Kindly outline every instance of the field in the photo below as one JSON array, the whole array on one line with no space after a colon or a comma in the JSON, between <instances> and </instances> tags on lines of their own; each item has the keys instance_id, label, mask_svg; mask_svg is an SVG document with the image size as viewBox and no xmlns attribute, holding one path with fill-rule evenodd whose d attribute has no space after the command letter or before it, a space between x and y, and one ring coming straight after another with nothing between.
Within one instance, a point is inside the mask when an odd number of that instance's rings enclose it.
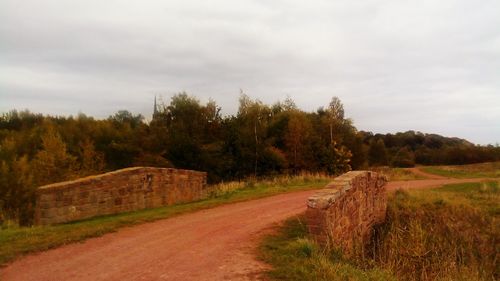
<instances>
[{"instance_id":1,"label":"field","mask_svg":"<svg viewBox=\"0 0 500 281\"><path fill-rule=\"evenodd\" d=\"M260 247L262 260L272 265L273 269L267 273L271 279L284 280L498 280L500 273L498 265L498 256L500 232L500 190L498 181L484 183L471 183L445 186L441 188L423 190L399 191L391 195L388 207L388 215L386 223L377 228L371 244L362 253L350 258L344 257L340 252L322 249L308 237L302 217L294 218L286 222L276 233L265 238Z\"/></svg>"},{"instance_id":2,"label":"field","mask_svg":"<svg viewBox=\"0 0 500 281\"><path fill-rule=\"evenodd\" d=\"M41 251L98 236L115 231L119 228L171 217L180 214L213 207L225 204L255 199L282 193L323 187L332 178L319 174L306 174L292 177L288 176L281 176L259 181L251 180L244 182L233 182L216 185L216 191L210 199L195 202L139 211L99 217L75 222L50 226L36 227L19 227L5 222L0 231L0 265L12 260L21 255L32 252Z\"/></svg>"},{"instance_id":3,"label":"field","mask_svg":"<svg viewBox=\"0 0 500 281\"><path fill-rule=\"evenodd\" d=\"M500 162L488 162L490 163L485 163L466 165L444 166L430 166L422 167L421 169L426 172L429 173L446 177L455 178L500 178Z\"/></svg>"}]
</instances>

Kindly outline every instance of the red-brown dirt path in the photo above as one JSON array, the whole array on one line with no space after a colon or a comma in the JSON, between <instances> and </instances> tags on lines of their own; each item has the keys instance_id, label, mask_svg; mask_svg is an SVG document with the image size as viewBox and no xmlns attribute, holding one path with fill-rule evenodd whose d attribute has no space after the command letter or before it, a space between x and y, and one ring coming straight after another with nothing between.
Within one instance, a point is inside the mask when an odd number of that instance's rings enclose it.
<instances>
[{"instance_id":1,"label":"red-brown dirt path","mask_svg":"<svg viewBox=\"0 0 500 281\"><path fill-rule=\"evenodd\" d=\"M44 252L20 258L2 269L0 273L0 280L34 280L38 281L51 280L192 280L255 280L264 278L260 275L267 267L255 259L255 250L259 237L275 223L304 212L306 208L306 199L315 191L302 191L208 209L154 222L121 229L117 232L108 234L79 243L68 245ZM480 181L482 179L430 179L417 181L393 182L388 183L388 190L394 190L398 188L423 188L439 186L443 184Z\"/></svg>"},{"instance_id":2,"label":"red-brown dirt path","mask_svg":"<svg viewBox=\"0 0 500 281\"><path fill-rule=\"evenodd\" d=\"M304 211L306 200L314 191L304 191L279 195L262 199L226 205L154 222L121 229L117 232L88 240L82 243L73 244L21 258L4 268L1 273L1 280L31 280L35 281L52 280L224 280L253 280L258 279L265 266L254 258L254 247L260 234L273 224Z\"/></svg>"}]
</instances>

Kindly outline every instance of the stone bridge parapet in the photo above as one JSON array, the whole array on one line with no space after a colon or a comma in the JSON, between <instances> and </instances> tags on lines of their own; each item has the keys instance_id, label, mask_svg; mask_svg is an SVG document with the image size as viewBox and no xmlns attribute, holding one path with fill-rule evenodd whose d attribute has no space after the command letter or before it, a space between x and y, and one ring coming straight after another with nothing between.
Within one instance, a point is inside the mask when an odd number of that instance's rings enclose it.
<instances>
[{"instance_id":1,"label":"stone bridge parapet","mask_svg":"<svg viewBox=\"0 0 500 281\"><path fill-rule=\"evenodd\" d=\"M377 173L369 171L351 171L336 178L324 188L308 198L306 215L307 221L307 226L310 233L319 244L331 246L342 249L345 253L349 254L353 252L357 246L367 243L370 237L373 226L384 221L385 219L387 204L387 197L385 185L387 181L386 177Z\"/></svg>"},{"instance_id":2,"label":"stone bridge parapet","mask_svg":"<svg viewBox=\"0 0 500 281\"><path fill-rule=\"evenodd\" d=\"M180 203L195 201L206 198L209 194L206 182L207 173L203 172L165 168L141 167L133 167L71 181L62 182L39 187L36 192L35 224L43 225L73 221L103 215L113 214Z\"/></svg>"}]
</instances>

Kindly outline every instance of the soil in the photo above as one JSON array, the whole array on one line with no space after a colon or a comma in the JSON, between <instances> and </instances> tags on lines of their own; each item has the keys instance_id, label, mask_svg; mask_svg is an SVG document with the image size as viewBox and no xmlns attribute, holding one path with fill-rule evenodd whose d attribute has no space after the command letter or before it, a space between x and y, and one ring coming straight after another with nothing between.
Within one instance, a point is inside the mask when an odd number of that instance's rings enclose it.
<instances>
[{"instance_id":1,"label":"soil","mask_svg":"<svg viewBox=\"0 0 500 281\"><path fill-rule=\"evenodd\" d=\"M6 266L0 273L1 280L134 280L264 280L262 273L268 267L256 259L256 248L260 237L277 223L286 219L304 212L306 208L306 199L316 191L302 191L239 203L231 204L187 214L154 222L121 229L116 232L82 242L23 257ZM454 179L441 178L412 181L390 182L387 187L391 191L400 188L429 188L451 183L476 182L482 179Z\"/></svg>"}]
</instances>

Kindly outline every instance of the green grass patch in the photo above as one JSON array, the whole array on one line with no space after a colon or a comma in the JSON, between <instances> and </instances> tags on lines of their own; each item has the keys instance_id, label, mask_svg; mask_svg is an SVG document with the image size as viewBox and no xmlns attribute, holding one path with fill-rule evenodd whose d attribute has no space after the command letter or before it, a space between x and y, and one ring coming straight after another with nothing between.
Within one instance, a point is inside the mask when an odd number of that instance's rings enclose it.
<instances>
[{"instance_id":1,"label":"green grass patch","mask_svg":"<svg viewBox=\"0 0 500 281\"><path fill-rule=\"evenodd\" d=\"M102 235L124 227L171 217L177 215L203 209L210 208L225 204L239 202L266 197L282 193L319 188L325 185L332 179L322 176L302 176L298 177L282 177L261 181L250 181L225 191L221 191L222 187L227 185L236 186L236 184L229 183L216 186L217 191L213 198L196 202L162 207L158 208L98 217L90 219L63 224L48 226L20 227L4 225L0 231L0 264L2 265L24 254L48 249Z\"/></svg>"},{"instance_id":2,"label":"green grass patch","mask_svg":"<svg viewBox=\"0 0 500 281\"><path fill-rule=\"evenodd\" d=\"M484 163L467 165L445 166L432 166L422 167L421 169L426 172L432 174L453 178L500 178L500 162L492 162L488 163Z\"/></svg>"},{"instance_id":3,"label":"green grass patch","mask_svg":"<svg viewBox=\"0 0 500 281\"><path fill-rule=\"evenodd\" d=\"M437 193L439 197L444 197L447 202L460 203L464 206L478 208L494 217L500 217L500 182L491 181L489 182L456 184L452 185L447 185L441 188L431 190L436 193Z\"/></svg>"},{"instance_id":4,"label":"green grass patch","mask_svg":"<svg viewBox=\"0 0 500 281\"><path fill-rule=\"evenodd\" d=\"M304 225L303 218L294 218L286 222L276 233L265 238L260 247L262 259L272 265L273 269L268 272L269 278L277 280L436 280L500 280L500 269L498 265L498 254L500 250L500 221L499 204L500 200L499 183L494 181L485 183L471 183L447 185L441 188L422 190L396 191L389 199L386 222L376 228L370 244L356 256L347 258L338 252L323 249L310 240Z\"/></svg>"}]
</instances>

